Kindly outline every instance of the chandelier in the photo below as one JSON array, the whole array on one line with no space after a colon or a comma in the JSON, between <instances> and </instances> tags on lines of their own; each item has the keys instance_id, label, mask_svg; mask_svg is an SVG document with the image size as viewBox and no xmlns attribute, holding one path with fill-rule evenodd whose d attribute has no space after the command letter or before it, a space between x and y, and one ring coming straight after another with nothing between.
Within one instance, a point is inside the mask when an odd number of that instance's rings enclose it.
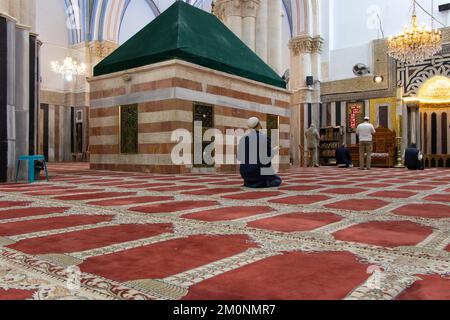
<instances>
[{"instance_id":1,"label":"chandelier","mask_svg":"<svg viewBox=\"0 0 450 320\"><path fill-rule=\"evenodd\" d=\"M59 62L55 61L51 62L53 72L63 75L66 80L68 81L72 81L74 76L81 75L85 75L86 73L87 68L85 64L83 64L85 63L79 64L70 57L66 57L62 65Z\"/></svg>"},{"instance_id":2,"label":"chandelier","mask_svg":"<svg viewBox=\"0 0 450 320\"><path fill-rule=\"evenodd\" d=\"M411 28L405 26L403 33L389 38L388 43L388 54L392 57L406 64L410 64L414 65L424 61L442 50L442 36L441 31L423 26L419 28L416 12L416 1L413 0L413 7L412 24Z\"/></svg>"}]
</instances>

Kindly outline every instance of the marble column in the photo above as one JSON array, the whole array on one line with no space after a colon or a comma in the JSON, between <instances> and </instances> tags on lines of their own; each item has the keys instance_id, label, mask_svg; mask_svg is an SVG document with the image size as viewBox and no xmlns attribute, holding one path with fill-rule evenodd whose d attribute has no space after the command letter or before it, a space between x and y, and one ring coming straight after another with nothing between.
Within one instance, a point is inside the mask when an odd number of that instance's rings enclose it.
<instances>
[{"instance_id":1,"label":"marble column","mask_svg":"<svg viewBox=\"0 0 450 320\"><path fill-rule=\"evenodd\" d=\"M279 74L283 74L282 65L282 6L281 1L277 1L269 0L268 5L268 64Z\"/></svg>"},{"instance_id":2,"label":"marble column","mask_svg":"<svg viewBox=\"0 0 450 320\"><path fill-rule=\"evenodd\" d=\"M268 61L268 0L260 0L259 9L256 18L256 41L255 50L259 57L264 61Z\"/></svg>"},{"instance_id":3,"label":"marble column","mask_svg":"<svg viewBox=\"0 0 450 320\"><path fill-rule=\"evenodd\" d=\"M306 77L312 75L312 62L311 55L313 51L313 41L311 37L307 36L299 36L294 38L290 41L289 46L291 54L291 70L290 89L294 91L299 89L306 88Z\"/></svg>"},{"instance_id":4,"label":"marble column","mask_svg":"<svg viewBox=\"0 0 450 320\"><path fill-rule=\"evenodd\" d=\"M0 156L0 182L6 182L8 177L9 153L8 154L10 140L8 128L8 108L9 110L8 101L7 79L8 73L7 74L8 57L8 19L5 17L0 15ZM4 6L0 7L3 11L6 8L5 1L1 0Z\"/></svg>"},{"instance_id":5,"label":"marble column","mask_svg":"<svg viewBox=\"0 0 450 320\"><path fill-rule=\"evenodd\" d=\"M291 105L291 111L293 115L291 119L291 147L294 164L299 164L302 157L297 151L299 145L303 147L305 143L303 132L304 126L298 122L296 109L303 108L304 112L304 119L311 117L312 121L319 126L320 118L320 105L321 101L320 92L320 87L316 84L309 87L306 84L306 76L314 76L316 81L320 72L320 55L322 48L323 40L319 37L313 38L307 35L301 35L294 38L290 41L289 46L291 53L291 69L290 88L293 93L293 97ZM312 104L311 115L308 114L308 104Z\"/></svg>"},{"instance_id":6,"label":"marble column","mask_svg":"<svg viewBox=\"0 0 450 320\"><path fill-rule=\"evenodd\" d=\"M411 139L410 144L417 144L417 129L416 124L417 108L411 108L410 116L410 120L409 118L411 133L410 132Z\"/></svg>"},{"instance_id":7,"label":"marble column","mask_svg":"<svg viewBox=\"0 0 450 320\"><path fill-rule=\"evenodd\" d=\"M312 74L315 80L322 81L322 68L321 57L324 41L324 39L320 37L314 37L312 40L311 64L311 68Z\"/></svg>"},{"instance_id":8,"label":"marble column","mask_svg":"<svg viewBox=\"0 0 450 320\"><path fill-rule=\"evenodd\" d=\"M242 1L238 0L239 1L231 0L216 0L214 8L214 14L237 36L242 39L242 25L243 25L241 8L242 10Z\"/></svg>"},{"instance_id":9,"label":"marble column","mask_svg":"<svg viewBox=\"0 0 450 320\"><path fill-rule=\"evenodd\" d=\"M420 108L417 108L416 111L415 123L416 133L416 141L417 147L420 151L422 148L421 129L421 119Z\"/></svg>"},{"instance_id":10,"label":"marble column","mask_svg":"<svg viewBox=\"0 0 450 320\"><path fill-rule=\"evenodd\" d=\"M36 88L32 89L32 82L29 75L34 74L35 78L39 78L35 70L30 70L30 44L37 36L30 33L31 27L19 22L33 23L34 12L30 6L32 1L27 0L22 7L22 0L8 2L8 7L2 2L2 10L9 9L6 14L0 15L0 109L0 181L14 181L17 161L20 155L28 155L30 151L30 139L33 145L35 135L30 133L30 119L34 119L30 113L30 107L34 110L39 101L36 95ZM25 179L27 175L27 167L25 163L21 168L20 179ZM36 65L36 59L32 65ZM32 130L36 130L35 125Z\"/></svg>"},{"instance_id":11,"label":"marble column","mask_svg":"<svg viewBox=\"0 0 450 320\"><path fill-rule=\"evenodd\" d=\"M240 38L242 38L242 17L239 15L234 15L227 18L228 23L227 25L234 34Z\"/></svg>"},{"instance_id":12,"label":"marble column","mask_svg":"<svg viewBox=\"0 0 450 320\"><path fill-rule=\"evenodd\" d=\"M16 38L15 45L16 52L15 57L15 135L15 147L16 159L20 156L29 154L29 106L30 108L29 93L30 76L29 69L29 50L30 32L28 27L17 25L15 35ZM21 170L21 177L23 180L26 176L25 170Z\"/></svg>"},{"instance_id":13,"label":"marble column","mask_svg":"<svg viewBox=\"0 0 450 320\"><path fill-rule=\"evenodd\" d=\"M242 4L242 8L241 12L242 18L242 40L248 47L254 51L256 50L256 19L257 13L259 6L259 0L244 0Z\"/></svg>"},{"instance_id":14,"label":"marble column","mask_svg":"<svg viewBox=\"0 0 450 320\"><path fill-rule=\"evenodd\" d=\"M0 143L2 144L1 169L0 178L2 182L13 180L16 157L16 95L15 91L16 79L16 20L8 16L0 17L1 40L2 46L0 63L2 63L1 71L2 75L0 78L0 88L2 97L0 103L0 124L2 128L2 133L0 137Z\"/></svg>"}]
</instances>

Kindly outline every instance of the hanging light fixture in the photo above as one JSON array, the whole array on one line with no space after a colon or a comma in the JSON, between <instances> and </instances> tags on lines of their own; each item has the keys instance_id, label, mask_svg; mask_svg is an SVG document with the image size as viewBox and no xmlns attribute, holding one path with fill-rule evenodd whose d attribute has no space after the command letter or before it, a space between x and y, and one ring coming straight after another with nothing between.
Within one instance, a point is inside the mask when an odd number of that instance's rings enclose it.
<instances>
[{"instance_id":1,"label":"hanging light fixture","mask_svg":"<svg viewBox=\"0 0 450 320\"><path fill-rule=\"evenodd\" d=\"M404 63L415 65L431 57L442 50L442 33L437 29L432 30L433 26L433 21L431 29L424 26L419 27L416 11L416 0L413 0L413 6L412 25L411 27L405 26L403 33L389 38L388 43L388 54L394 58ZM432 17L432 22L434 18Z\"/></svg>"},{"instance_id":2,"label":"hanging light fixture","mask_svg":"<svg viewBox=\"0 0 450 320\"><path fill-rule=\"evenodd\" d=\"M66 57L64 60L63 64L58 63L60 62L54 61L51 63L53 72L63 75L66 80L68 81L72 81L75 75L76 76L81 75L85 75L87 70L85 63L79 64L70 57Z\"/></svg>"}]
</instances>

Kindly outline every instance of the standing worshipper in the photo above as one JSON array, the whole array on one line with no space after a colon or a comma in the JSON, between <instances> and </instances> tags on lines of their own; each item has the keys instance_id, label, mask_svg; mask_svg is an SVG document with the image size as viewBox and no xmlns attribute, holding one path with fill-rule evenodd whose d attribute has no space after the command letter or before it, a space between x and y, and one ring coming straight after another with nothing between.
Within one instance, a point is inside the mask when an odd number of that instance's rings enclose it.
<instances>
[{"instance_id":1,"label":"standing worshipper","mask_svg":"<svg viewBox=\"0 0 450 320\"><path fill-rule=\"evenodd\" d=\"M404 155L405 162L405 166L410 170L424 170L424 166L423 155L419 149L418 151L416 144L412 144L411 147L405 150L405 157Z\"/></svg>"},{"instance_id":2,"label":"standing worshipper","mask_svg":"<svg viewBox=\"0 0 450 320\"><path fill-rule=\"evenodd\" d=\"M370 122L370 118L365 116L364 122L358 126L356 132L359 137L359 145L360 167L361 170L371 170L371 159L373 148L373 136L376 132L374 126ZM366 167L365 165L366 162Z\"/></svg>"},{"instance_id":3,"label":"standing worshipper","mask_svg":"<svg viewBox=\"0 0 450 320\"><path fill-rule=\"evenodd\" d=\"M262 128L259 118L253 117L247 121L248 127L251 131L240 140L238 148L238 159L241 163L240 168L240 172L246 187L253 188L264 188L279 187L283 180L277 175L276 175L271 162L277 149L272 149L270 139L264 133L260 132Z\"/></svg>"},{"instance_id":4,"label":"standing worshipper","mask_svg":"<svg viewBox=\"0 0 450 320\"><path fill-rule=\"evenodd\" d=\"M353 168L353 164L352 162L351 155L345 143L343 143L336 151L336 163L338 167L343 168Z\"/></svg>"},{"instance_id":5,"label":"standing worshipper","mask_svg":"<svg viewBox=\"0 0 450 320\"><path fill-rule=\"evenodd\" d=\"M310 167L314 166L315 167L319 167L319 154L318 150L320 143L320 136L315 124L311 124L309 129L305 132L306 141L307 143L307 147L308 151L312 158L308 165Z\"/></svg>"}]
</instances>

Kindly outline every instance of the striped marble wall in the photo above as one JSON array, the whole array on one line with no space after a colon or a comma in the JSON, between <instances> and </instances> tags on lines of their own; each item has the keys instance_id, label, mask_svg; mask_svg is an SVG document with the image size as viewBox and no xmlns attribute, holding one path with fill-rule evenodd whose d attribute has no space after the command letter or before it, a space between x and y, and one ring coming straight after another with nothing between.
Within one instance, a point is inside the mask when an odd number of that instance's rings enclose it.
<instances>
[{"instance_id":1,"label":"striped marble wall","mask_svg":"<svg viewBox=\"0 0 450 320\"><path fill-rule=\"evenodd\" d=\"M271 114L279 117L280 137L280 153L281 163L286 167L290 162L290 95L288 91L194 65L179 61L171 61L133 70L130 81L124 81L121 73L91 79L90 137L91 141L91 168L100 169L170 173L192 172L192 166L177 166L173 164L171 157L172 148L176 145L171 139L173 130L180 129L193 130L193 108L196 103L212 106L214 115L214 127L224 133L228 129L246 129L246 122L249 117L256 116L266 125L267 114ZM138 108L138 154L120 154L120 139L119 112L120 106L136 104ZM238 169L235 165L216 165L216 170L225 171Z\"/></svg>"}]
</instances>

